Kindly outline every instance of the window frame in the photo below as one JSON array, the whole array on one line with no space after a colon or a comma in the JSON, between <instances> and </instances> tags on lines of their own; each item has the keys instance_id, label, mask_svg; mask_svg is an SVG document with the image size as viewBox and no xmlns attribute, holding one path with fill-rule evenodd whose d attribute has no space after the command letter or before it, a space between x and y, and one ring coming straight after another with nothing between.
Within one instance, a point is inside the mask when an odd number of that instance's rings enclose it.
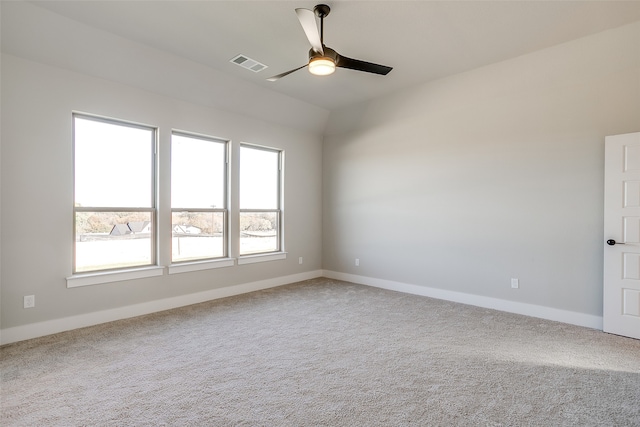
<instances>
[{"instance_id":1,"label":"window frame","mask_svg":"<svg viewBox=\"0 0 640 427\"><path fill-rule=\"evenodd\" d=\"M229 192L229 185L230 181L229 177L230 141L225 139L202 134L174 129L171 133L171 150L173 150L173 136L175 135L187 138L197 139L224 145L223 184L223 196L224 208L202 208L174 207L173 202L171 197L173 194L172 182L170 180L170 214L172 219L174 213L190 212L197 213L223 213L223 252L222 256L212 257L194 258L182 260L173 260L173 220L171 221L170 256L170 262L172 267L181 266L188 264L200 264L213 261L223 260L229 258ZM171 177L173 173L173 166L170 160L170 165ZM180 270L174 268L175 272Z\"/></svg>"},{"instance_id":2,"label":"window frame","mask_svg":"<svg viewBox=\"0 0 640 427\"><path fill-rule=\"evenodd\" d=\"M284 242L284 208L283 204L284 166L285 153L284 149L249 143L241 142L240 149L245 148L253 149L277 153L278 157L277 184L277 200L275 209L262 209L238 208L238 225L242 213L276 213L277 219L277 232L276 241L277 245L276 249L272 251L258 252L242 253L241 249L242 235L242 230L238 229L238 244L239 264L243 264L257 262L259 258L270 259L282 259L279 255L285 253ZM240 177L238 184L238 196L241 200L242 185ZM239 163L240 172L242 168L242 156L240 150Z\"/></svg>"},{"instance_id":3,"label":"window frame","mask_svg":"<svg viewBox=\"0 0 640 427\"><path fill-rule=\"evenodd\" d=\"M158 203L157 196L158 136L159 132L157 127L125 120L74 111L72 115L72 178L73 182L72 189L73 194L72 255L72 275L77 276L110 273L153 267L158 266ZM151 135L151 175L150 180L151 206L143 208L127 207L81 206L76 206L76 118L114 125L150 131ZM136 265L77 271L77 244L78 240L77 229L77 216L78 212L142 212L149 213L151 221L150 234L150 262Z\"/></svg>"}]
</instances>

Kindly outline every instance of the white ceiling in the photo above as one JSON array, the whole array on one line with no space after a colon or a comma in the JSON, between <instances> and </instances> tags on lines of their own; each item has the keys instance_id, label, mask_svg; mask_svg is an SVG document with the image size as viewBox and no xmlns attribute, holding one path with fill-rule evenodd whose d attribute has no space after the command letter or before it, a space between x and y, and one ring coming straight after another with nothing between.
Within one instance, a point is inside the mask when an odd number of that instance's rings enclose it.
<instances>
[{"instance_id":1,"label":"white ceiling","mask_svg":"<svg viewBox=\"0 0 640 427\"><path fill-rule=\"evenodd\" d=\"M326 110L332 110L418 84L511 58L584 36L640 20L640 1L358 1L330 0L331 13L325 20L325 44L346 56L395 67L388 76L380 76L339 68L333 76L315 77L303 69L276 82L267 82L266 77L306 64L309 45L293 10L298 7L312 9L316 2L304 1L51 1L30 2L39 7L94 28L207 67L215 75L225 75L232 81L239 81L303 101ZM256 74L228 62L238 54L243 54L270 67ZM5 43L3 31L3 49L19 54L20 40L11 39ZM113 51L104 51L101 55L115 55ZM70 46L60 46L61 52Z\"/></svg>"}]
</instances>

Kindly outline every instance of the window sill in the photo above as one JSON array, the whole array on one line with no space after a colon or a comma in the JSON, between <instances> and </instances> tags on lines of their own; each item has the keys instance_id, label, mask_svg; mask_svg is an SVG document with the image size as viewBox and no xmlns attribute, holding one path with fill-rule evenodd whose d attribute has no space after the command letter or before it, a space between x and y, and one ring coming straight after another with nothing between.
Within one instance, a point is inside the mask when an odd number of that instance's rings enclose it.
<instances>
[{"instance_id":1,"label":"window sill","mask_svg":"<svg viewBox=\"0 0 640 427\"><path fill-rule=\"evenodd\" d=\"M76 274L66 278L67 284L67 288L71 288L85 286L121 281L159 276L164 275L164 267L160 266L153 266L149 267L145 267L123 270L101 272L85 273Z\"/></svg>"},{"instance_id":2,"label":"window sill","mask_svg":"<svg viewBox=\"0 0 640 427\"><path fill-rule=\"evenodd\" d=\"M173 274L219 268L234 266L235 264L235 258L224 258L220 259L201 261L197 261L174 264L170 265L168 269L168 274Z\"/></svg>"},{"instance_id":3,"label":"window sill","mask_svg":"<svg viewBox=\"0 0 640 427\"><path fill-rule=\"evenodd\" d=\"M257 263L286 259L287 255L287 252L276 252L278 253L255 254L250 255L242 256L238 258L238 265Z\"/></svg>"}]
</instances>

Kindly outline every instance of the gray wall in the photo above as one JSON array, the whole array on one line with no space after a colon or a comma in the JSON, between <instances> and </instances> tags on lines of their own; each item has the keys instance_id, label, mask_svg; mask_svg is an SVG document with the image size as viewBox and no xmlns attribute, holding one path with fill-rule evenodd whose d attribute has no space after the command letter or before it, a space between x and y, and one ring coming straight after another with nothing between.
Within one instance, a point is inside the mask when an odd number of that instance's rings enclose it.
<instances>
[{"instance_id":1,"label":"gray wall","mask_svg":"<svg viewBox=\"0 0 640 427\"><path fill-rule=\"evenodd\" d=\"M602 316L603 202L603 170L604 136L640 130L640 22L627 26L410 89L394 95L332 113L324 145L323 180L323 267L327 270ZM520 278L520 290L510 289L510 278Z\"/></svg>"},{"instance_id":2,"label":"gray wall","mask_svg":"<svg viewBox=\"0 0 640 427\"><path fill-rule=\"evenodd\" d=\"M327 111L249 86L234 95L237 85L203 67L88 28L20 2L34 13L30 27L8 18L3 5L1 170L0 322L3 329L133 305L321 269L539 305L595 315L601 315L603 164L603 136L640 130L640 23L628 26L417 87L372 102L332 112L323 144L321 135ZM286 149L285 179L287 260L68 289L64 279L71 274L72 200L71 111L75 110L140 122L160 127L160 168L168 169L169 130L174 128ZM104 64L95 51L109 48L126 55L121 62ZM50 54L48 43L74 42L68 58ZM174 79L185 74L211 85L206 93L190 93L189 79ZM161 175L160 205L168 207L168 175ZM22 297L36 294L36 309L22 309ZM101 73L108 67L121 67L117 83ZM510 290L510 277L521 279L520 290ZM167 81L163 92L152 88ZM166 248L160 262L168 263ZM37 27L57 31L31 31ZM224 99L234 100L226 109Z\"/></svg>"},{"instance_id":3,"label":"gray wall","mask_svg":"<svg viewBox=\"0 0 640 427\"><path fill-rule=\"evenodd\" d=\"M1 199L2 213L1 324L3 329L205 291L218 288L321 269L321 136L315 132L295 129L145 91L137 88L3 54L1 74L2 148L1 163ZM284 188L285 204L285 248L289 255L286 260L254 264L68 289L64 278L71 275L72 239L72 171L71 114L74 110L158 126L160 131L160 206L169 207L169 136L172 128L202 133L232 140L235 148L241 141L282 148L287 153ZM36 308L23 310L23 295L36 294ZM164 247L159 259L164 266L169 260L168 245ZM159 222L164 231L170 230L166 217ZM232 192L232 205L237 202L237 193ZM304 257L304 264L298 265L299 256Z\"/></svg>"}]
</instances>

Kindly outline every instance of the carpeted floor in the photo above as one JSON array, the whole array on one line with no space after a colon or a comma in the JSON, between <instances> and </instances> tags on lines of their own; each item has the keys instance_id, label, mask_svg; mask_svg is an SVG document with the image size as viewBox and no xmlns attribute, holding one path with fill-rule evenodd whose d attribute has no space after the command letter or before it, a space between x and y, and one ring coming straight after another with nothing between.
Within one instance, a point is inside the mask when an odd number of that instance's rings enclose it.
<instances>
[{"instance_id":1,"label":"carpeted floor","mask_svg":"<svg viewBox=\"0 0 640 427\"><path fill-rule=\"evenodd\" d=\"M314 280L8 345L0 348L2 426L465 426L640 426L640 341L606 334L595 330L326 279Z\"/></svg>"}]
</instances>

